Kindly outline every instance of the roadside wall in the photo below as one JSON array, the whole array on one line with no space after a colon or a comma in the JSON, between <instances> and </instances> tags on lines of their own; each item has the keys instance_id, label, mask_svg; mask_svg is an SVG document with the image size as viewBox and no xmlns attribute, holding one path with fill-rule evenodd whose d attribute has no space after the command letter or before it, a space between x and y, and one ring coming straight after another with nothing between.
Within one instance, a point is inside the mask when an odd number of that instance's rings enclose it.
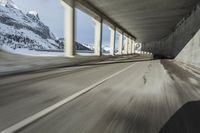
<instances>
[{"instance_id":1,"label":"roadside wall","mask_svg":"<svg viewBox=\"0 0 200 133\"><path fill-rule=\"evenodd\" d=\"M200 67L200 29L196 34L188 43L178 55L175 59L179 61L183 62L187 64L193 65L197 67Z\"/></svg>"},{"instance_id":2,"label":"roadside wall","mask_svg":"<svg viewBox=\"0 0 200 133\"><path fill-rule=\"evenodd\" d=\"M142 51L145 51L153 53L155 55L157 55L165 57L174 58L178 60L183 62L188 63L195 65L198 65L200 68L199 61L200 57L200 53L199 48L200 50L200 44L199 40L200 36L200 30L199 32L200 26L200 3L199 3L196 8L192 11L191 15L186 18L183 19L177 26L176 30L167 37L158 41L147 43L142 45Z\"/></svg>"}]
</instances>

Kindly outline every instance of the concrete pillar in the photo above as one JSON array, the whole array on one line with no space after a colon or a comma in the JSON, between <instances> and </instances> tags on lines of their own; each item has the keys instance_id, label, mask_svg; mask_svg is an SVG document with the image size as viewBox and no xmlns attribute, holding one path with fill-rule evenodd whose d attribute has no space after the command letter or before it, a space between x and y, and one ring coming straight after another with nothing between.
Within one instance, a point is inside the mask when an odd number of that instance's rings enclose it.
<instances>
[{"instance_id":1,"label":"concrete pillar","mask_svg":"<svg viewBox=\"0 0 200 133\"><path fill-rule=\"evenodd\" d=\"M129 36L128 40L129 38L128 47L128 54L132 54L132 40Z\"/></svg>"},{"instance_id":2,"label":"concrete pillar","mask_svg":"<svg viewBox=\"0 0 200 133\"><path fill-rule=\"evenodd\" d=\"M109 28L110 30L110 55L113 55L114 57L115 53L115 44L116 32L116 28Z\"/></svg>"},{"instance_id":3,"label":"concrete pillar","mask_svg":"<svg viewBox=\"0 0 200 133\"><path fill-rule=\"evenodd\" d=\"M129 43L129 39L130 38L126 37L126 42L125 49L126 47L125 51L125 55L126 53L128 56L128 52L129 46L128 48Z\"/></svg>"},{"instance_id":4,"label":"concrete pillar","mask_svg":"<svg viewBox=\"0 0 200 133\"><path fill-rule=\"evenodd\" d=\"M119 33L119 45L118 54L121 55L123 54L123 41L124 43L123 38L123 34Z\"/></svg>"},{"instance_id":5,"label":"concrete pillar","mask_svg":"<svg viewBox=\"0 0 200 133\"><path fill-rule=\"evenodd\" d=\"M135 42L136 41L132 40L132 54L136 53L135 52Z\"/></svg>"},{"instance_id":6,"label":"concrete pillar","mask_svg":"<svg viewBox=\"0 0 200 133\"><path fill-rule=\"evenodd\" d=\"M102 18L99 18L99 20L94 19L95 25L95 51L94 52L96 56L101 56L102 54L102 48L101 50L102 44Z\"/></svg>"},{"instance_id":7,"label":"concrete pillar","mask_svg":"<svg viewBox=\"0 0 200 133\"><path fill-rule=\"evenodd\" d=\"M76 49L75 48L75 1L73 0L67 0L66 3L62 1L62 3L64 7L64 12L65 24L64 31L65 29L64 33L65 35L64 34L65 39L64 46L65 56L69 57L73 57L75 54Z\"/></svg>"}]
</instances>

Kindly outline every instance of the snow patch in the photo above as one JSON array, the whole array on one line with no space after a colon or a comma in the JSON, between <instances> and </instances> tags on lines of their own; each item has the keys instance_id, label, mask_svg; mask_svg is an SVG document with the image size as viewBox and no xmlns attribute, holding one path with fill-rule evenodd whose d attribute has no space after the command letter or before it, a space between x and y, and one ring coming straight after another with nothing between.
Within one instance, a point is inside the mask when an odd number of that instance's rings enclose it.
<instances>
[{"instance_id":1,"label":"snow patch","mask_svg":"<svg viewBox=\"0 0 200 133\"><path fill-rule=\"evenodd\" d=\"M54 57L55 56L64 56L64 52L55 52L41 51L30 50L23 48L19 49L15 49L15 50L11 48L8 46L5 45L0 47L3 51L5 51L9 53L21 55L34 56L44 56L42 57L50 56Z\"/></svg>"},{"instance_id":2,"label":"snow patch","mask_svg":"<svg viewBox=\"0 0 200 133\"><path fill-rule=\"evenodd\" d=\"M0 0L0 4L1 6L5 6L17 9L19 9L14 3L12 0Z\"/></svg>"},{"instance_id":3,"label":"snow patch","mask_svg":"<svg viewBox=\"0 0 200 133\"><path fill-rule=\"evenodd\" d=\"M29 11L27 14L27 16L32 17L34 19L39 20L39 15L37 11Z\"/></svg>"},{"instance_id":4,"label":"snow patch","mask_svg":"<svg viewBox=\"0 0 200 133\"><path fill-rule=\"evenodd\" d=\"M30 11L27 13L35 16L39 16L38 15L37 11Z\"/></svg>"}]
</instances>

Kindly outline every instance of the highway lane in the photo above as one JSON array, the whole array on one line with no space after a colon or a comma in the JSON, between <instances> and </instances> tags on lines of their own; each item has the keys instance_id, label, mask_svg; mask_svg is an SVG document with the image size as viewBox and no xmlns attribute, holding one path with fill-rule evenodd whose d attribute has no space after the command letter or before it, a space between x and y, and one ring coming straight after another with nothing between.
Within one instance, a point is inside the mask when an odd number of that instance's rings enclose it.
<instances>
[{"instance_id":1,"label":"highway lane","mask_svg":"<svg viewBox=\"0 0 200 133\"><path fill-rule=\"evenodd\" d=\"M137 59L134 57L124 57L118 59L100 62L93 62L93 64L67 68L62 68L45 72L28 74L4 78L0 80L0 131L11 126L36 113L60 101L65 98L70 96L99 81L131 65L131 67L115 76L107 80L95 87L90 91L58 109L46 116L31 124L19 131L21 133L87 133L134 133L155 133L159 131L176 111L189 101L200 100L200 71L186 68L179 65L173 61L163 60L155 60L138 62L137 60L147 60L150 58L138 57Z\"/></svg>"},{"instance_id":2,"label":"highway lane","mask_svg":"<svg viewBox=\"0 0 200 133\"><path fill-rule=\"evenodd\" d=\"M91 85L108 76L113 74L130 65L129 61L133 61L136 59L135 56L130 56L128 57L120 57L114 60L114 61L120 62L121 60L129 62L127 63L113 63L113 59L110 61L94 62L89 65L85 64L81 66L62 68L50 71L18 75L6 77L0 79L0 131L11 126L16 123L44 109L77 92Z\"/></svg>"},{"instance_id":3,"label":"highway lane","mask_svg":"<svg viewBox=\"0 0 200 133\"><path fill-rule=\"evenodd\" d=\"M184 68L172 61L164 60L155 60L153 61L146 61L137 63L127 70L101 84L93 89L93 90L78 98L39 120L26 127L19 131L19 133L158 133L160 130L175 112L187 102L192 101L200 100L200 75L195 71ZM122 65L129 65L133 63L119 64ZM188 123L188 121L184 121L185 127ZM183 128L183 126L178 126L176 128Z\"/></svg>"}]
</instances>

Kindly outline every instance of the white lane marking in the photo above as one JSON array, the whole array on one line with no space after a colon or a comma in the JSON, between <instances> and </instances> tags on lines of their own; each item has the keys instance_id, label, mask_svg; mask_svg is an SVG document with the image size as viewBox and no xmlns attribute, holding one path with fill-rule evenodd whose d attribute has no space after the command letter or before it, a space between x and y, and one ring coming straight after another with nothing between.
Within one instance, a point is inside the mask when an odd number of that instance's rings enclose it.
<instances>
[{"instance_id":1,"label":"white lane marking","mask_svg":"<svg viewBox=\"0 0 200 133\"><path fill-rule=\"evenodd\" d=\"M26 126L27 126L37 120L47 115L53 111L59 108L65 104L68 103L73 100L77 98L91 90L95 87L112 78L116 76L130 68L136 64L135 62L134 64L130 65L127 67L111 75L106 78L101 80L94 84L76 93L57 103L49 107L25 119L20 122L19 122L8 128L0 132L1 133L13 133L21 129Z\"/></svg>"}]
</instances>

